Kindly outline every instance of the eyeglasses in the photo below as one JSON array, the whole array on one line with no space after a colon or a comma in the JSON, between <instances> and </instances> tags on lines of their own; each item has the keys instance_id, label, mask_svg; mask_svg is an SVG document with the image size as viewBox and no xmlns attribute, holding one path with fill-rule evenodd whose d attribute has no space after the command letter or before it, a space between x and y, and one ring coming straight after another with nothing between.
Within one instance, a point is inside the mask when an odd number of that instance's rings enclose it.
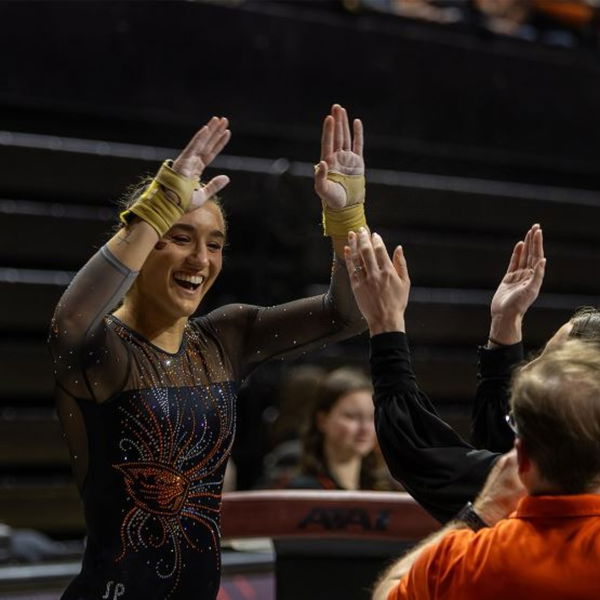
<instances>
[{"instance_id":1,"label":"eyeglasses","mask_svg":"<svg viewBox=\"0 0 600 600\"><path fill-rule=\"evenodd\" d=\"M508 425L515 435L518 436L519 434L518 428L515 420L513 412L512 411L505 415L505 420Z\"/></svg>"}]
</instances>

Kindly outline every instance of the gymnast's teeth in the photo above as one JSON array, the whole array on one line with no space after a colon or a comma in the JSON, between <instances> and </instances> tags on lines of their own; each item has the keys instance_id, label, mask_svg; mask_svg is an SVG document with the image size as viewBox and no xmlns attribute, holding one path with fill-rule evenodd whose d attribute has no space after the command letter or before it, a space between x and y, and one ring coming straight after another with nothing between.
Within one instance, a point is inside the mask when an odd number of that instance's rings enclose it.
<instances>
[{"instance_id":1,"label":"gymnast's teeth","mask_svg":"<svg viewBox=\"0 0 600 600\"><path fill-rule=\"evenodd\" d=\"M174 276L175 280L184 281L196 285L202 284L204 280L204 276L199 276L191 275L184 273L175 273Z\"/></svg>"}]
</instances>

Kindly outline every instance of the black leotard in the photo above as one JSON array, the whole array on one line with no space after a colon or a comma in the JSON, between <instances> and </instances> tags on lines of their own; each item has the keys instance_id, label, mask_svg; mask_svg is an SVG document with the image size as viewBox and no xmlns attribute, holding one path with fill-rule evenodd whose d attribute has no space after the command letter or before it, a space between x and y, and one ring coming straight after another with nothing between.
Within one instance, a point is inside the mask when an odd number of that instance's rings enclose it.
<instances>
[{"instance_id":1,"label":"black leotard","mask_svg":"<svg viewBox=\"0 0 600 600\"><path fill-rule=\"evenodd\" d=\"M352 297L345 265L335 260L329 293L270 308L242 305L230 305L188 322L178 353L164 352L110 314L136 277L103 247L77 275L59 303L51 327L50 344L56 371L58 412L70 449L73 466L83 500L88 536L82 570L63 595L63 600L120 599L213 599L217 595L220 578L220 502L223 477L235 430L235 400L239 381L254 367L268 358L296 352L360 332L365 326Z\"/></svg>"}]
</instances>

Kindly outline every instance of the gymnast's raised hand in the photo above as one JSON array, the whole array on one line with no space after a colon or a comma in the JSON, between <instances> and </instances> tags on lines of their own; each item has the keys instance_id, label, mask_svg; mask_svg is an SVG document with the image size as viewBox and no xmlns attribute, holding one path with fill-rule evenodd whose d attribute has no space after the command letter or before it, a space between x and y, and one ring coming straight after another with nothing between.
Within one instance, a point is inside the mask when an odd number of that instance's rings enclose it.
<instances>
[{"instance_id":1,"label":"gymnast's raised hand","mask_svg":"<svg viewBox=\"0 0 600 600\"><path fill-rule=\"evenodd\" d=\"M347 239L348 232L366 225L364 214L365 188L363 149L363 126L360 119L354 119L351 131L347 110L338 104L334 104L329 115L323 120L320 160L315 169L315 190L321 199L324 212L323 222L325 235L331 236L336 253L342 259L343 249Z\"/></svg>"}]
</instances>

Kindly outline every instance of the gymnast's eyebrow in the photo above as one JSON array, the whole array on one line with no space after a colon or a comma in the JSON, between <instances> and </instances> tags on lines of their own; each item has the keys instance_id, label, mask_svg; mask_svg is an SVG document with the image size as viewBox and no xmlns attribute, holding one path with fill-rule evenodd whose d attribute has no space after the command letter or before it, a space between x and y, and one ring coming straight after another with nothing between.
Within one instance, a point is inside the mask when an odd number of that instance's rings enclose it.
<instances>
[{"instance_id":1,"label":"gymnast's eyebrow","mask_svg":"<svg viewBox=\"0 0 600 600\"><path fill-rule=\"evenodd\" d=\"M171 231L178 229L182 229L190 233L196 233L196 229L194 226L182 223L176 224L171 228ZM225 234L221 229L216 229L209 232L209 236L217 237L225 239Z\"/></svg>"}]
</instances>

